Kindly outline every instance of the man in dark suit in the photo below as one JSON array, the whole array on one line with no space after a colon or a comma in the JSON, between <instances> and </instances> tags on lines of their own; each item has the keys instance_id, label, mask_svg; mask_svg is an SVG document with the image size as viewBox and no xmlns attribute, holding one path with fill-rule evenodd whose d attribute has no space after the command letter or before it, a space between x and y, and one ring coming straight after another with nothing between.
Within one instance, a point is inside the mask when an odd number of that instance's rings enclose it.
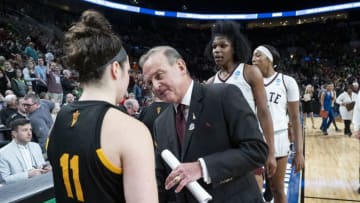
<instances>
[{"instance_id":1,"label":"man in dark suit","mask_svg":"<svg viewBox=\"0 0 360 203\"><path fill-rule=\"evenodd\" d=\"M174 48L166 46L154 47L141 57L140 64L143 68L144 79L151 85L155 94L162 100L173 104L173 108L166 108L154 123L154 131L156 150L156 172L158 184L160 202L167 202L174 193L165 191L175 187L175 194L176 202L197 202L188 190L184 188L189 182L197 180L213 197L212 202L226 203L235 202L263 202L252 170L264 165L268 151L267 146L259 129L258 120L237 86L222 84L216 84L204 86L192 80L187 70L186 64L180 55ZM163 149L169 149L182 163L172 171L161 158L160 154ZM185 133L181 129L181 114L184 114L185 121L183 124Z\"/></svg>"}]
</instances>

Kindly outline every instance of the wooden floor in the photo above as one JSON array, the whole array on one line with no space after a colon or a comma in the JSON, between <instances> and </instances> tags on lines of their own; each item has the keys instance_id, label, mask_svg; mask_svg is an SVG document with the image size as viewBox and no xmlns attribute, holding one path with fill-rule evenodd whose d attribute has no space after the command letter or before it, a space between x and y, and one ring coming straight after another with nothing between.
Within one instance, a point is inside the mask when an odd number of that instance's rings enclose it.
<instances>
[{"instance_id":1,"label":"wooden floor","mask_svg":"<svg viewBox=\"0 0 360 203\"><path fill-rule=\"evenodd\" d=\"M359 186L360 148L360 141L352 137L345 136L343 133L344 126L342 121L338 121L337 124L341 131L342 132L336 132L332 124L328 131L329 135L324 136L319 129L321 122L321 118L315 118L315 125L316 129L312 129L310 118L306 119L305 141L305 166L304 203L335 203L360 202L360 194L356 193Z\"/></svg>"}]
</instances>

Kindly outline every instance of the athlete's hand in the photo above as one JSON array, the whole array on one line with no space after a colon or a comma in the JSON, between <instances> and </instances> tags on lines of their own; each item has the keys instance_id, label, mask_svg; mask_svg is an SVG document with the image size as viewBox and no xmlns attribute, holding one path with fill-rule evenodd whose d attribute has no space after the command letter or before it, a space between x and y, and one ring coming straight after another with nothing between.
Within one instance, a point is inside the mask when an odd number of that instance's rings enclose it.
<instances>
[{"instance_id":1,"label":"athlete's hand","mask_svg":"<svg viewBox=\"0 0 360 203\"><path fill-rule=\"evenodd\" d=\"M304 157L302 153L299 153L297 151L293 160L292 165L293 166L295 167L295 173L297 173L304 168Z\"/></svg>"},{"instance_id":2,"label":"athlete's hand","mask_svg":"<svg viewBox=\"0 0 360 203\"><path fill-rule=\"evenodd\" d=\"M273 154L269 154L268 156L265 164L267 176L270 177L272 177L275 173L277 168L277 164L275 156Z\"/></svg>"}]
</instances>

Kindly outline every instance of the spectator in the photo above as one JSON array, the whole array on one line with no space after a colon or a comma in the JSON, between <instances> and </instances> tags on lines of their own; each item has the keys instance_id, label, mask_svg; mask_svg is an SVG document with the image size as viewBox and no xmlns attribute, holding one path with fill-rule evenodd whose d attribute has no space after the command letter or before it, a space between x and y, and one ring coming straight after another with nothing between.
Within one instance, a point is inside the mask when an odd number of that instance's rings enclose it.
<instances>
[{"instance_id":1,"label":"spectator","mask_svg":"<svg viewBox=\"0 0 360 203\"><path fill-rule=\"evenodd\" d=\"M38 95L39 94L42 92L46 92L48 91L47 86L47 76L46 74L47 68L44 64L44 59L41 57L39 57L38 60L38 64L39 65L35 66L35 74L38 79L36 83L36 87L35 91Z\"/></svg>"},{"instance_id":2,"label":"spectator","mask_svg":"<svg viewBox=\"0 0 360 203\"><path fill-rule=\"evenodd\" d=\"M75 98L73 94L72 93L68 93L65 98L66 98L65 101L66 102L62 105L67 105L73 103L75 100Z\"/></svg>"},{"instance_id":3,"label":"spectator","mask_svg":"<svg viewBox=\"0 0 360 203\"><path fill-rule=\"evenodd\" d=\"M26 179L49 172L51 170L51 166L47 165L46 164L39 145L37 143L31 142L32 136L31 126L30 121L22 118L20 118L11 122L11 131L13 139L9 144L0 149L0 182L5 182L6 184Z\"/></svg>"},{"instance_id":4,"label":"spectator","mask_svg":"<svg viewBox=\"0 0 360 203\"><path fill-rule=\"evenodd\" d=\"M35 44L33 42L29 42L24 51L24 52L27 57L31 57L32 58L36 61L38 60L38 54L35 48Z\"/></svg>"},{"instance_id":5,"label":"spectator","mask_svg":"<svg viewBox=\"0 0 360 203\"><path fill-rule=\"evenodd\" d=\"M0 69L0 93L3 95L5 95L5 91L10 88L11 88L11 83L9 79L5 73L4 74L4 70Z\"/></svg>"},{"instance_id":6,"label":"spectator","mask_svg":"<svg viewBox=\"0 0 360 203\"><path fill-rule=\"evenodd\" d=\"M340 109L339 107L341 117L344 123L344 135L351 137L352 133L350 127L352 121L353 115L353 107L354 107L357 96L357 94L353 92L353 90L352 85L347 85L344 90L346 90L340 94L336 99L336 103L340 105Z\"/></svg>"},{"instance_id":7,"label":"spectator","mask_svg":"<svg viewBox=\"0 0 360 203\"><path fill-rule=\"evenodd\" d=\"M4 56L0 55L0 70L4 70L3 71L5 70L4 64L6 60L6 58Z\"/></svg>"},{"instance_id":8,"label":"spectator","mask_svg":"<svg viewBox=\"0 0 360 203\"><path fill-rule=\"evenodd\" d=\"M16 68L16 77L12 78L11 81L11 85L12 89L16 95L16 96L21 97L25 96L26 95L28 90L28 86L26 84L24 79L23 78L21 69Z\"/></svg>"},{"instance_id":9,"label":"spectator","mask_svg":"<svg viewBox=\"0 0 360 203\"><path fill-rule=\"evenodd\" d=\"M354 93L358 94L359 88L359 83L355 81L355 82L352 83L352 89Z\"/></svg>"},{"instance_id":10,"label":"spectator","mask_svg":"<svg viewBox=\"0 0 360 203\"><path fill-rule=\"evenodd\" d=\"M5 91L5 96L10 95L15 95L13 91L9 89Z\"/></svg>"},{"instance_id":11,"label":"spectator","mask_svg":"<svg viewBox=\"0 0 360 203\"><path fill-rule=\"evenodd\" d=\"M35 135L35 139L39 144L41 148L43 153L45 152L45 146L46 140L49 134L49 131L53 123L53 120L51 116L51 112L54 107L53 103L48 101L44 102L40 102L40 101L39 97L33 94L27 94L24 98L24 105L26 112L29 116L29 117L34 135Z\"/></svg>"},{"instance_id":12,"label":"spectator","mask_svg":"<svg viewBox=\"0 0 360 203\"><path fill-rule=\"evenodd\" d=\"M4 64L5 68L5 72L10 81L11 81L12 78L16 77L16 73L15 69L14 69L12 64L11 64L10 60L6 61Z\"/></svg>"},{"instance_id":13,"label":"spectator","mask_svg":"<svg viewBox=\"0 0 360 203\"><path fill-rule=\"evenodd\" d=\"M36 80L39 80L36 78L35 69L35 64L34 60L30 59L29 59L26 66L23 70L23 77L26 83L30 90L30 86L32 90L36 90Z\"/></svg>"},{"instance_id":14,"label":"spectator","mask_svg":"<svg viewBox=\"0 0 360 203\"><path fill-rule=\"evenodd\" d=\"M56 62L52 62L51 61L50 66L47 71L47 83L49 99L56 103L62 104L63 100L63 89L61 83L60 72L59 67Z\"/></svg>"},{"instance_id":15,"label":"spectator","mask_svg":"<svg viewBox=\"0 0 360 203\"><path fill-rule=\"evenodd\" d=\"M6 107L4 108L0 111L0 115L1 123L5 125L6 125L6 122L10 116L17 112L17 99L16 95L12 94L5 96L4 101Z\"/></svg>"},{"instance_id":16,"label":"spectator","mask_svg":"<svg viewBox=\"0 0 360 203\"><path fill-rule=\"evenodd\" d=\"M68 94L73 92L74 88L78 85L76 83L71 80L71 71L67 69L63 70L63 77L61 77L61 83L63 90L64 100L65 100L66 95L69 95Z\"/></svg>"},{"instance_id":17,"label":"spectator","mask_svg":"<svg viewBox=\"0 0 360 203\"><path fill-rule=\"evenodd\" d=\"M132 92L134 93L135 97L139 103L141 103L143 96L142 92L142 88L140 80L136 79L135 80L135 81Z\"/></svg>"},{"instance_id":18,"label":"spectator","mask_svg":"<svg viewBox=\"0 0 360 203\"><path fill-rule=\"evenodd\" d=\"M128 99L124 101L124 106L126 109L128 114L134 117L137 117L139 113L138 110L139 112L139 104L137 100L135 99Z\"/></svg>"},{"instance_id":19,"label":"spectator","mask_svg":"<svg viewBox=\"0 0 360 203\"><path fill-rule=\"evenodd\" d=\"M313 112L313 108L314 98L313 100L314 94L314 87L310 84L306 86L304 93L302 97L302 109L304 116L304 124L306 127L306 121L308 113L309 114L311 121L313 130L314 129L316 129L314 123Z\"/></svg>"},{"instance_id":20,"label":"spectator","mask_svg":"<svg viewBox=\"0 0 360 203\"><path fill-rule=\"evenodd\" d=\"M27 119L27 115L24 107L24 99L25 98L21 97L17 99L17 112L14 113L8 117L5 125L8 127L10 127L11 120L12 121L13 121L17 119L22 118Z\"/></svg>"}]
</instances>

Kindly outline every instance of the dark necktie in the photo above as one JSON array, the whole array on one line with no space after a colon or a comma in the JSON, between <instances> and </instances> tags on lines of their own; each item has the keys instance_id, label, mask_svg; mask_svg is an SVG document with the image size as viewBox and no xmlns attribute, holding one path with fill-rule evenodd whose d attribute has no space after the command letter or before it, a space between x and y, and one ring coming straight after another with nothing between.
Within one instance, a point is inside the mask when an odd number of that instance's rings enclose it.
<instances>
[{"instance_id":1,"label":"dark necktie","mask_svg":"<svg viewBox=\"0 0 360 203\"><path fill-rule=\"evenodd\" d=\"M183 140L184 140L186 124L184 112L185 108L185 105L183 104L179 104L177 108L176 119L176 129L179 140L181 145L183 144Z\"/></svg>"}]
</instances>

